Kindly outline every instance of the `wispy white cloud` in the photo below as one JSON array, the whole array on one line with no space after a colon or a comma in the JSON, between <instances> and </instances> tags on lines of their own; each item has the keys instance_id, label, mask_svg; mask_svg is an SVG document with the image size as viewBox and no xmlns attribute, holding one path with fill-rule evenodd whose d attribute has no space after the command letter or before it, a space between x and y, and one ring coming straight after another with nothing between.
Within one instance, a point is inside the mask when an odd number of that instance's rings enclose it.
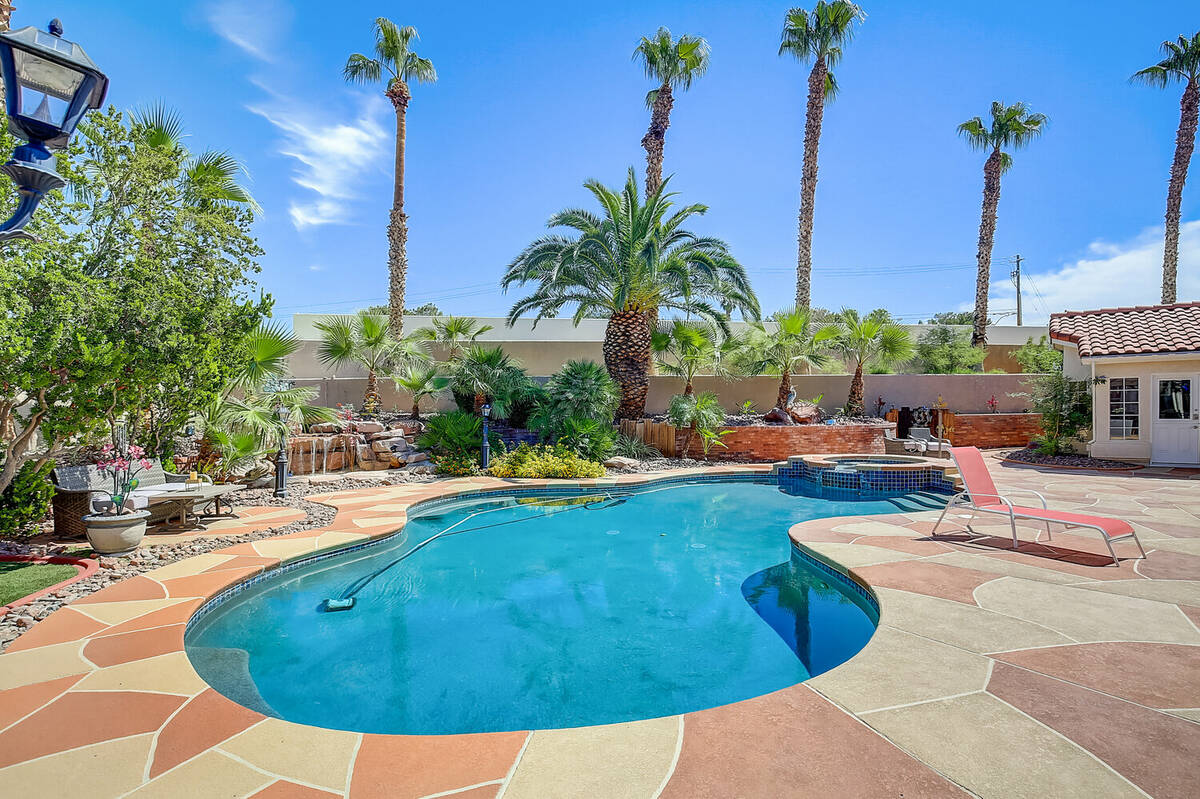
<instances>
[{"instance_id":1,"label":"wispy white cloud","mask_svg":"<svg viewBox=\"0 0 1200 799\"><path fill-rule=\"evenodd\" d=\"M284 135L277 152L298 161L293 174L293 182L317 195L315 199L292 201L288 209L294 225L298 230L325 224L343 224L349 221L351 201L357 198L356 188L368 170L378 164L385 150L388 133L378 120L383 108L383 102L376 98L365 99L361 113L353 123L332 123L313 118L306 104L280 99L265 106L249 106L249 110L265 118Z\"/></svg>"},{"instance_id":2,"label":"wispy white cloud","mask_svg":"<svg viewBox=\"0 0 1200 799\"><path fill-rule=\"evenodd\" d=\"M316 272L323 271L324 267L318 264L313 264L309 266L309 271Z\"/></svg>"},{"instance_id":3,"label":"wispy white cloud","mask_svg":"<svg viewBox=\"0 0 1200 799\"><path fill-rule=\"evenodd\" d=\"M1159 227L1147 229L1131 240L1117 243L1097 241L1090 244L1085 257L1048 272L1031 271L1022 288L1025 322L1044 322L1052 312L1108 307L1157 304L1161 298L1163 230ZM1181 224L1178 276L1178 297L1180 301L1200 300L1200 219ZM989 303L992 308L1015 308L1015 290L1011 283L994 281Z\"/></svg>"},{"instance_id":4,"label":"wispy white cloud","mask_svg":"<svg viewBox=\"0 0 1200 799\"><path fill-rule=\"evenodd\" d=\"M206 16L208 23L218 35L256 59L270 63L274 62L281 49L280 45L290 28L293 12L289 4L275 0L215 0L208 5Z\"/></svg>"}]
</instances>

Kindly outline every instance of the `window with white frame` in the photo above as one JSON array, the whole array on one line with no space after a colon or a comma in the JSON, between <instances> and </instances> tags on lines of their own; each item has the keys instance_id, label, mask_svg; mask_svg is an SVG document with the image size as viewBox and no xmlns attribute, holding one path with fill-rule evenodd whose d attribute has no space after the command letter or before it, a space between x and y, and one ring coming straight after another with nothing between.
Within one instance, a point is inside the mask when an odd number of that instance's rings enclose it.
<instances>
[{"instance_id":1,"label":"window with white frame","mask_svg":"<svg viewBox=\"0 0 1200 799\"><path fill-rule=\"evenodd\" d=\"M1139 379L1135 377L1111 378L1109 382L1109 439L1114 440L1135 440L1139 438Z\"/></svg>"}]
</instances>

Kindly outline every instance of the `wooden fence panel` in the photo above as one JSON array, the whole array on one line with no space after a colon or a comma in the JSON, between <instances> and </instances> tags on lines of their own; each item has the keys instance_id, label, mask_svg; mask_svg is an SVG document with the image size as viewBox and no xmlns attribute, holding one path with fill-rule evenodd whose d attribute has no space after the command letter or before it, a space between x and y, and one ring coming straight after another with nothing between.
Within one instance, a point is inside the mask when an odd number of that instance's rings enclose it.
<instances>
[{"instance_id":1,"label":"wooden fence panel","mask_svg":"<svg viewBox=\"0 0 1200 799\"><path fill-rule=\"evenodd\" d=\"M650 420L621 420L619 424L619 431L623 434L640 440L656 448L666 457L674 457L676 453L676 428L669 424L657 422Z\"/></svg>"}]
</instances>

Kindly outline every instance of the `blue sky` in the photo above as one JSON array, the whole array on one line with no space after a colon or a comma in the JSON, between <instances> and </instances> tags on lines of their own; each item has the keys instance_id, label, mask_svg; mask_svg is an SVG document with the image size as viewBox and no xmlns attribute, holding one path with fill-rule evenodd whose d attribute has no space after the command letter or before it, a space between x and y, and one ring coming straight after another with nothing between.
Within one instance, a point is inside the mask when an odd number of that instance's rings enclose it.
<instances>
[{"instance_id":1,"label":"blue sky","mask_svg":"<svg viewBox=\"0 0 1200 799\"><path fill-rule=\"evenodd\" d=\"M109 101L124 109L164 100L183 113L193 149L228 148L244 162L265 215L255 226L265 254L259 282L277 298L276 313L346 311L384 299L394 117L378 90L347 86L339 74L347 54L371 45L371 20L380 14L420 29L419 53L434 60L439 83L415 87L408 127L409 288L411 304L432 300L450 313L503 314L513 301L495 288L504 267L559 208L587 203L580 183L590 177L618 184L631 164L642 170L648 82L630 57L637 40L660 26L707 37L713 50L711 71L677 99L667 140L666 169L684 200L708 203L711 211L693 227L726 240L749 271L766 310L788 304L794 293L795 236L807 68L775 55L786 2L445 3L255 1L24 0L13 17L14 28L61 16L68 38L79 41L112 79ZM993 269L993 309L1014 308L1005 260L1016 252L1025 257L1027 321L1044 319L1048 310L1157 302L1165 189L1178 119L1179 88L1162 91L1127 84L1130 73L1157 60L1159 42L1200 26L1194 0L1160 2L1146 15L1118 2L917 2L873 2L837 73L843 92L826 111L816 217L813 302L825 306L886 307L911 319L972 303L983 157L955 137L957 123L987 112L991 100L1022 101L1051 117L1045 137L1015 156L1015 167L1004 177ZM1200 299L1200 164L1185 195L1180 300Z\"/></svg>"}]
</instances>

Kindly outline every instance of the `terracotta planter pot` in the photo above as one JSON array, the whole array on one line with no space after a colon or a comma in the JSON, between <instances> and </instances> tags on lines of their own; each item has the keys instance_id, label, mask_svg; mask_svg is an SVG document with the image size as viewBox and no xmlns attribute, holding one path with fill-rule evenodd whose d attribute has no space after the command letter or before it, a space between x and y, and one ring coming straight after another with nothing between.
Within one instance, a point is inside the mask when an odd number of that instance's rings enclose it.
<instances>
[{"instance_id":1,"label":"terracotta planter pot","mask_svg":"<svg viewBox=\"0 0 1200 799\"><path fill-rule=\"evenodd\" d=\"M90 544L97 553L108 555L125 554L133 551L139 546L145 535L149 513L146 509L114 516L99 514L84 516L83 520L87 526L87 537Z\"/></svg>"}]
</instances>

